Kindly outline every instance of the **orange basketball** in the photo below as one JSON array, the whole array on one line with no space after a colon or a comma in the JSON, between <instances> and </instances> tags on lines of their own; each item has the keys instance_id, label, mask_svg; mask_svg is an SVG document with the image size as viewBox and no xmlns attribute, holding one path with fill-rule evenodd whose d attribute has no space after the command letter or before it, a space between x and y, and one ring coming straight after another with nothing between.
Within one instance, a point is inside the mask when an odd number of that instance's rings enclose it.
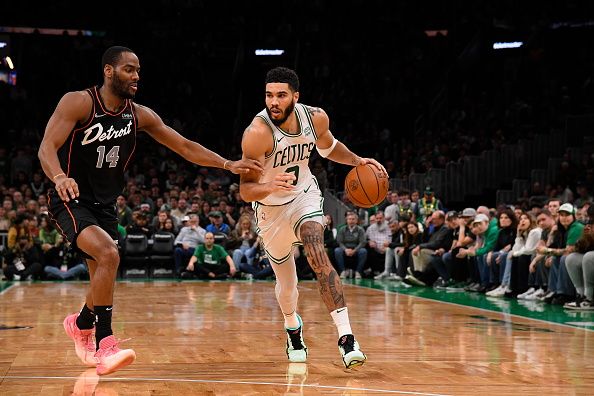
<instances>
[{"instance_id":1,"label":"orange basketball","mask_svg":"<svg viewBox=\"0 0 594 396\"><path fill-rule=\"evenodd\" d=\"M344 189L350 201L356 206L364 208L370 208L382 202L386 197L389 187L389 182L386 175L373 165L369 164L355 166L350 170L345 179L345 184Z\"/></svg>"}]
</instances>

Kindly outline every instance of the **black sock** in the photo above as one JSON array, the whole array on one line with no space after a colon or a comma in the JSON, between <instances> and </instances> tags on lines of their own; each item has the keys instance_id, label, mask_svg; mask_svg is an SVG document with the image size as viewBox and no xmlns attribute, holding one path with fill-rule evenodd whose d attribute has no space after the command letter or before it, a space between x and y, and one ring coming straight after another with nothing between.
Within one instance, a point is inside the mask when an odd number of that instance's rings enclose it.
<instances>
[{"instance_id":1,"label":"black sock","mask_svg":"<svg viewBox=\"0 0 594 396\"><path fill-rule=\"evenodd\" d=\"M99 346L101 340L113 334L111 326L112 314L112 306L110 305L108 306L96 306L94 307L97 317L95 339L96 337L96 344L98 350Z\"/></svg>"},{"instance_id":2,"label":"black sock","mask_svg":"<svg viewBox=\"0 0 594 396\"><path fill-rule=\"evenodd\" d=\"M89 309L85 303L76 320L76 324L79 329L84 330L93 328L96 320L95 312Z\"/></svg>"}]
</instances>

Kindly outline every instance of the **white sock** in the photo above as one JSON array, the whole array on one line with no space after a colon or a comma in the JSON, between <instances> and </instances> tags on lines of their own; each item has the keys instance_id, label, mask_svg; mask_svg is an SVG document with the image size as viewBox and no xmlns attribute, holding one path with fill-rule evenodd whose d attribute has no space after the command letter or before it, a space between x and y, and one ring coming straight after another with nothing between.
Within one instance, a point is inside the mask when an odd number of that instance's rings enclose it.
<instances>
[{"instance_id":1,"label":"white sock","mask_svg":"<svg viewBox=\"0 0 594 396\"><path fill-rule=\"evenodd\" d=\"M348 334L352 334L352 332L348 315L348 311L347 307L343 307L333 311L330 313L332 317L337 328L339 337Z\"/></svg>"},{"instance_id":2,"label":"white sock","mask_svg":"<svg viewBox=\"0 0 594 396\"><path fill-rule=\"evenodd\" d=\"M285 328L293 330L298 328L300 324L296 314L296 311L291 312L293 313L287 315L287 314L283 313L284 317L285 324Z\"/></svg>"}]
</instances>

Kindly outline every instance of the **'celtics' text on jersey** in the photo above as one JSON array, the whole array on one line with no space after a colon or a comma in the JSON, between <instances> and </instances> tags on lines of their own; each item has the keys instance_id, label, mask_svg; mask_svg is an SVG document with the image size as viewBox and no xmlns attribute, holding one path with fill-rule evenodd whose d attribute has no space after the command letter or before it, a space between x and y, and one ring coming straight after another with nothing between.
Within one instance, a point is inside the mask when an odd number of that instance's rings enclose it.
<instances>
[{"instance_id":1,"label":"'celtics' text on jersey","mask_svg":"<svg viewBox=\"0 0 594 396\"><path fill-rule=\"evenodd\" d=\"M269 195L259 202L265 205L282 205L292 200L299 194L307 191L311 184L315 182L315 178L312 174L309 167L309 159L314 149L317 137L311 116L308 110L307 106L297 103L294 108L300 132L296 134L289 134L273 124L265 109L256 115L258 117L265 121L272 131L273 143L273 150L265 156L264 167L264 172L259 181L262 184L273 180L279 173L293 173L297 179L292 182L297 187L292 191L279 191Z\"/></svg>"}]
</instances>

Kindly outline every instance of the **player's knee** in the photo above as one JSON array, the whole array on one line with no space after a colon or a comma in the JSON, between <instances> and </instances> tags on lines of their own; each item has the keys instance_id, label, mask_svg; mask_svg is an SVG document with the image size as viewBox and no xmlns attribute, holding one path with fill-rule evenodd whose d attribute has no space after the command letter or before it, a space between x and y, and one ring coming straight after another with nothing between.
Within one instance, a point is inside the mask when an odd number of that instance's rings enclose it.
<instances>
[{"instance_id":1,"label":"player's knee","mask_svg":"<svg viewBox=\"0 0 594 396\"><path fill-rule=\"evenodd\" d=\"M305 249L311 248L317 245L321 245L323 248L323 228L319 223L308 221L301 225L300 229L300 233L302 241L304 245Z\"/></svg>"},{"instance_id":2,"label":"player's knee","mask_svg":"<svg viewBox=\"0 0 594 396\"><path fill-rule=\"evenodd\" d=\"M101 257L97 260L111 267L116 267L119 265L120 259L119 253L117 248L114 244L114 246L109 246L102 250Z\"/></svg>"}]
</instances>

